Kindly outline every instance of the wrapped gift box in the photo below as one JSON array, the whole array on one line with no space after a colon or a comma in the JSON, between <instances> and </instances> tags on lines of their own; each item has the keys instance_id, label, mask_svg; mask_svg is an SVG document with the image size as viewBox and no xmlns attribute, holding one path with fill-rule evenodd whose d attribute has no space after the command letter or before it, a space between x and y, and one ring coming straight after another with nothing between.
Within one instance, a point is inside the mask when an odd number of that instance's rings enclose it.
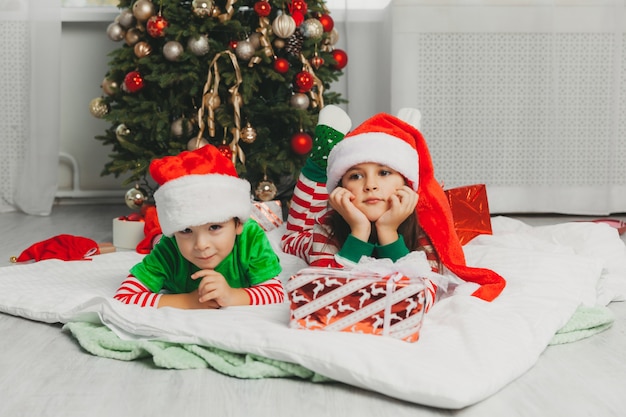
<instances>
[{"instance_id":1,"label":"wrapped gift box","mask_svg":"<svg viewBox=\"0 0 626 417\"><path fill-rule=\"evenodd\" d=\"M142 218L136 218L128 216L129 217L119 217L113 219L113 245L116 247L126 249L135 249L139 243L144 237L144 226L145 224Z\"/></svg>"},{"instance_id":2,"label":"wrapped gift box","mask_svg":"<svg viewBox=\"0 0 626 417\"><path fill-rule=\"evenodd\" d=\"M453 216L454 226L461 244L464 245L477 236L481 234L492 234L491 220L486 187L485 184L476 184L445 190Z\"/></svg>"},{"instance_id":3,"label":"wrapped gift box","mask_svg":"<svg viewBox=\"0 0 626 417\"><path fill-rule=\"evenodd\" d=\"M417 342L425 310L424 305L426 288L422 279L410 279L399 273L385 275L340 269L324 268L305 268L290 278L285 286L290 300L290 327L299 329L352 332L388 336L410 342Z\"/></svg>"},{"instance_id":4,"label":"wrapped gift box","mask_svg":"<svg viewBox=\"0 0 626 417\"><path fill-rule=\"evenodd\" d=\"M282 225L283 221L283 213L282 202L279 200L273 200L264 202L254 201L251 213L251 218L255 220L266 231L270 231Z\"/></svg>"}]
</instances>

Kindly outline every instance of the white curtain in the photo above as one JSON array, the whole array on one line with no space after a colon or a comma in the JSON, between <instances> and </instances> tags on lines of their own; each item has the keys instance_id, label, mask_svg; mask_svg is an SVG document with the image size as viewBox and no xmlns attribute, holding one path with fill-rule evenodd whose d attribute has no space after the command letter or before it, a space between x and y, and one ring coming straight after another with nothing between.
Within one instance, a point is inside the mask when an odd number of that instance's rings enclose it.
<instances>
[{"instance_id":1,"label":"white curtain","mask_svg":"<svg viewBox=\"0 0 626 417\"><path fill-rule=\"evenodd\" d=\"M448 188L476 183L486 183L492 213L526 212L601 215L626 212L626 56L624 0L394 0L392 5L392 90L391 94L392 112L404 106L418 107L423 113L422 130L429 144L438 180Z\"/></svg>"},{"instance_id":2,"label":"white curtain","mask_svg":"<svg viewBox=\"0 0 626 417\"><path fill-rule=\"evenodd\" d=\"M4 150L0 155L1 172L0 181L0 211L6 212L18 209L33 215L48 215L51 211L57 187L60 123L60 106L61 20L60 0L0 0L0 12L2 48L0 48L0 74L2 93L0 100L0 133Z\"/></svg>"}]
</instances>

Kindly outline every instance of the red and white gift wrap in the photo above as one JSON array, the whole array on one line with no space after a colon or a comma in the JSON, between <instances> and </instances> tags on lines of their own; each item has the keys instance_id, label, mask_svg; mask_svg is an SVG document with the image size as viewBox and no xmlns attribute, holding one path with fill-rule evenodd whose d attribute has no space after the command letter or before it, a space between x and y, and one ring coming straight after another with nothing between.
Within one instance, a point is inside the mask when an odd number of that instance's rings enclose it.
<instances>
[{"instance_id":1,"label":"red and white gift wrap","mask_svg":"<svg viewBox=\"0 0 626 417\"><path fill-rule=\"evenodd\" d=\"M399 271L386 276L380 273L328 268L305 268L290 278L285 286L291 303L290 328L315 330L340 331L388 336L410 342L417 342L424 314L427 309L427 281L420 278L408 278Z\"/></svg>"}]
</instances>

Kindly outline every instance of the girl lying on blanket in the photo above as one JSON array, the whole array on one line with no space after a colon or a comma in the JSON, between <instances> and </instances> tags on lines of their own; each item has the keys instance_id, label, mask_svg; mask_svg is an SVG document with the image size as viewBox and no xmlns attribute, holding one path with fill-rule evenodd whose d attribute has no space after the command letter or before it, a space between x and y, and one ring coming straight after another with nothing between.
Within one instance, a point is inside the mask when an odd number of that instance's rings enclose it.
<instances>
[{"instance_id":1,"label":"girl lying on blanket","mask_svg":"<svg viewBox=\"0 0 626 417\"><path fill-rule=\"evenodd\" d=\"M160 226L163 236L142 261L130 270L130 274L113 297L127 304L155 307L169 306L188 309L276 303L284 300L284 294L281 282L277 277L281 271L279 260L262 228L253 220L249 220L251 209L250 185L246 180L238 178L234 165L211 144L198 149L152 161L150 168L150 175L160 186L154 195Z\"/></svg>"},{"instance_id":2,"label":"girl lying on blanket","mask_svg":"<svg viewBox=\"0 0 626 417\"><path fill-rule=\"evenodd\" d=\"M341 268L352 266L363 257L388 258L395 262L412 251L424 251L433 271L443 274L445 268L464 280L478 284L473 294L489 302L498 296L505 286L505 280L492 270L466 267L463 251L454 229L451 211L443 190L436 180L429 152L421 133L409 123L388 114L377 114L348 134L351 127L350 118L339 107L328 105L320 111L312 152L300 174L291 203L285 233L281 241L283 251L303 258L312 266ZM426 309L434 303L437 293L436 284L429 283L430 290ZM410 120L419 117L419 111L412 109L402 109L400 113Z\"/></svg>"}]
</instances>

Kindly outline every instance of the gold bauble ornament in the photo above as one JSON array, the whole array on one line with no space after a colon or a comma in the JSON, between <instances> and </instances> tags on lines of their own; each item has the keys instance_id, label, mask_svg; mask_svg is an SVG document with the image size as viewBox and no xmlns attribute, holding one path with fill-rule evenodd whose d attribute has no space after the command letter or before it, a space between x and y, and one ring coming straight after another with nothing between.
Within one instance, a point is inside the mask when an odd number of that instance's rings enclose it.
<instances>
[{"instance_id":1,"label":"gold bauble ornament","mask_svg":"<svg viewBox=\"0 0 626 417\"><path fill-rule=\"evenodd\" d=\"M114 94L115 94L119 87L119 85L115 81L105 77L102 82L101 87L104 93L110 96Z\"/></svg>"},{"instance_id":2,"label":"gold bauble ornament","mask_svg":"<svg viewBox=\"0 0 626 417\"><path fill-rule=\"evenodd\" d=\"M273 42L273 45L275 49L279 50L285 47L286 43L286 42L284 39L280 38L275 38Z\"/></svg>"},{"instance_id":3,"label":"gold bauble ornament","mask_svg":"<svg viewBox=\"0 0 626 417\"><path fill-rule=\"evenodd\" d=\"M126 31L125 38L124 38L127 45L132 46L134 46L141 38L141 32L139 29L135 28L131 28Z\"/></svg>"},{"instance_id":4,"label":"gold bauble ornament","mask_svg":"<svg viewBox=\"0 0 626 417\"><path fill-rule=\"evenodd\" d=\"M202 56L208 53L210 48L209 39L207 35L197 35L188 39L187 47L194 55L198 56Z\"/></svg>"},{"instance_id":5,"label":"gold bauble ornament","mask_svg":"<svg viewBox=\"0 0 626 417\"><path fill-rule=\"evenodd\" d=\"M329 38L328 38L330 45L334 45L338 42L339 38L339 33L336 28L334 28L330 31L329 35Z\"/></svg>"},{"instance_id":6,"label":"gold bauble ornament","mask_svg":"<svg viewBox=\"0 0 626 417\"><path fill-rule=\"evenodd\" d=\"M170 61L178 61L181 57L184 51L182 44L177 41L167 41L163 47L163 54L166 59Z\"/></svg>"},{"instance_id":7,"label":"gold bauble ornament","mask_svg":"<svg viewBox=\"0 0 626 417\"><path fill-rule=\"evenodd\" d=\"M193 12L196 16L203 17L210 17L213 12L213 0L192 0L192 8Z\"/></svg>"},{"instance_id":8,"label":"gold bauble ornament","mask_svg":"<svg viewBox=\"0 0 626 417\"><path fill-rule=\"evenodd\" d=\"M252 127L250 123L248 122L241 132L241 140L246 143L252 143L256 140L257 136L257 134L256 130Z\"/></svg>"},{"instance_id":9,"label":"gold bauble ornament","mask_svg":"<svg viewBox=\"0 0 626 417\"><path fill-rule=\"evenodd\" d=\"M310 100L308 96L306 94L302 93L295 93L291 96L290 101L290 105L293 107L297 109L304 110L308 109L308 108L310 104Z\"/></svg>"},{"instance_id":10,"label":"gold bauble ornament","mask_svg":"<svg viewBox=\"0 0 626 417\"><path fill-rule=\"evenodd\" d=\"M90 112L94 117L99 118L103 118L109 111L109 107L102 97L98 97L91 100L89 107Z\"/></svg>"},{"instance_id":11,"label":"gold bauble ornament","mask_svg":"<svg viewBox=\"0 0 626 417\"><path fill-rule=\"evenodd\" d=\"M274 34L280 38L286 39L293 35L296 29L296 24L294 18L286 14L282 14L277 16L272 23L272 30Z\"/></svg>"},{"instance_id":12,"label":"gold bauble ornament","mask_svg":"<svg viewBox=\"0 0 626 417\"><path fill-rule=\"evenodd\" d=\"M142 206L146 199L146 193L140 188L136 184L136 186L128 190L125 195L125 202L128 207L132 209L138 209Z\"/></svg>"},{"instance_id":13,"label":"gold bauble ornament","mask_svg":"<svg viewBox=\"0 0 626 417\"><path fill-rule=\"evenodd\" d=\"M274 183L270 181L266 178L262 181L260 181L255 190L255 195L259 200L264 201L270 201L274 199L277 193L277 188Z\"/></svg>"},{"instance_id":14,"label":"gold bauble ornament","mask_svg":"<svg viewBox=\"0 0 626 417\"><path fill-rule=\"evenodd\" d=\"M131 10L127 8L127 9L122 10L116 19L116 22L120 24L123 28L128 29L135 25L136 21L136 20Z\"/></svg>"},{"instance_id":15,"label":"gold bauble ornament","mask_svg":"<svg viewBox=\"0 0 626 417\"><path fill-rule=\"evenodd\" d=\"M132 11L135 18L140 22L144 22L148 20L152 16L155 14L155 6L151 1L147 0L138 0L133 6Z\"/></svg>"},{"instance_id":16,"label":"gold bauble ornament","mask_svg":"<svg viewBox=\"0 0 626 417\"><path fill-rule=\"evenodd\" d=\"M139 58L142 58L147 56L151 54L152 50L152 48L148 43L144 41L141 41L134 45L134 51L135 55Z\"/></svg>"},{"instance_id":17,"label":"gold bauble ornament","mask_svg":"<svg viewBox=\"0 0 626 417\"><path fill-rule=\"evenodd\" d=\"M125 38L125 30L119 23L115 22L109 24L106 31L108 37L115 42L120 41Z\"/></svg>"}]
</instances>

